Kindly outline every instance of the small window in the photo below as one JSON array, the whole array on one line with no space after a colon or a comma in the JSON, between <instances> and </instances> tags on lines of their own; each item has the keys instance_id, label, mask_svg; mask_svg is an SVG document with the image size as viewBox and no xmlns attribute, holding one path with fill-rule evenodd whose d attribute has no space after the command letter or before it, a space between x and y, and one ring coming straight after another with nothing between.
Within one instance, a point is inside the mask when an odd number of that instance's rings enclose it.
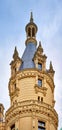
<instances>
[{"instance_id":1,"label":"small window","mask_svg":"<svg viewBox=\"0 0 62 130\"><path fill-rule=\"evenodd\" d=\"M35 30L36 29L32 28L32 37L35 37Z\"/></svg>"},{"instance_id":2,"label":"small window","mask_svg":"<svg viewBox=\"0 0 62 130\"><path fill-rule=\"evenodd\" d=\"M16 82L14 85L14 89L16 89Z\"/></svg>"},{"instance_id":3,"label":"small window","mask_svg":"<svg viewBox=\"0 0 62 130\"><path fill-rule=\"evenodd\" d=\"M28 28L28 35L30 38L31 34L31 28Z\"/></svg>"},{"instance_id":4,"label":"small window","mask_svg":"<svg viewBox=\"0 0 62 130\"><path fill-rule=\"evenodd\" d=\"M43 102L43 97L41 97L41 102Z\"/></svg>"},{"instance_id":5,"label":"small window","mask_svg":"<svg viewBox=\"0 0 62 130\"><path fill-rule=\"evenodd\" d=\"M15 74L16 72L16 67L15 69Z\"/></svg>"},{"instance_id":6,"label":"small window","mask_svg":"<svg viewBox=\"0 0 62 130\"><path fill-rule=\"evenodd\" d=\"M38 130L46 130L45 127L45 122L41 121L38 121Z\"/></svg>"},{"instance_id":7,"label":"small window","mask_svg":"<svg viewBox=\"0 0 62 130\"><path fill-rule=\"evenodd\" d=\"M38 69L41 70L42 70L42 64L38 63Z\"/></svg>"},{"instance_id":8,"label":"small window","mask_svg":"<svg viewBox=\"0 0 62 130\"><path fill-rule=\"evenodd\" d=\"M40 96L38 96L38 102L40 102Z\"/></svg>"},{"instance_id":9,"label":"small window","mask_svg":"<svg viewBox=\"0 0 62 130\"><path fill-rule=\"evenodd\" d=\"M42 85L42 80L38 79L38 86L41 87Z\"/></svg>"},{"instance_id":10,"label":"small window","mask_svg":"<svg viewBox=\"0 0 62 130\"><path fill-rule=\"evenodd\" d=\"M15 125L14 123L11 127L11 130L15 130Z\"/></svg>"}]
</instances>

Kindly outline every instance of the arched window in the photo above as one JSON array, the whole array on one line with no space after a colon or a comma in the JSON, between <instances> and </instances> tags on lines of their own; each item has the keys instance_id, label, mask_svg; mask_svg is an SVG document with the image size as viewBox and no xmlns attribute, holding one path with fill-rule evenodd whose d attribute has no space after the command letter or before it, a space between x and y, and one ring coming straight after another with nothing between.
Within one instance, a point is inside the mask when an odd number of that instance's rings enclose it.
<instances>
[{"instance_id":1,"label":"arched window","mask_svg":"<svg viewBox=\"0 0 62 130\"><path fill-rule=\"evenodd\" d=\"M35 37L35 30L36 29L32 28L32 37Z\"/></svg>"},{"instance_id":2,"label":"arched window","mask_svg":"<svg viewBox=\"0 0 62 130\"><path fill-rule=\"evenodd\" d=\"M28 28L28 35L30 38L31 34L31 28Z\"/></svg>"}]
</instances>

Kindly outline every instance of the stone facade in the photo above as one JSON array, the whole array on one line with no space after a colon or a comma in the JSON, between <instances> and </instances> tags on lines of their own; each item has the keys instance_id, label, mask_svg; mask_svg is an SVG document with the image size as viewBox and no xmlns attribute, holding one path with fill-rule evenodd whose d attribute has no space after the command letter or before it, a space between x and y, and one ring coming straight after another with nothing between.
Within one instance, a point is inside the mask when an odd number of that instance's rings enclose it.
<instances>
[{"instance_id":1,"label":"stone facade","mask_svg":"<svg viewBox=\"0 0 62 130\"><path fill-rule=\"evenodd\" d=\"M52 65L52 62L50 62L49 70L46 69L46 62L47 56L43 53L43 49L40 41L38 48L37 45L36 34L38 29L36 24L33 21L33 16L31 12L30 22L26 25L25 31L26 29L27 38L25 43L26 45L26 47L23 55L22 58L20 58L16 47L15 48L12 62L10 63L11 67L11 76L9 80L9 86L8 84L10 98L11 104L10 108L6 111L5 116L5 123L4 121L0 122L1 129L0 130L57 130L58 126L58 117L57 113L54 108L55 103L54 96L54 87L55 89L54 80L54 74L55 72ZM3 110L3 105L2 108Z\"/></svg>"}]
</instances>

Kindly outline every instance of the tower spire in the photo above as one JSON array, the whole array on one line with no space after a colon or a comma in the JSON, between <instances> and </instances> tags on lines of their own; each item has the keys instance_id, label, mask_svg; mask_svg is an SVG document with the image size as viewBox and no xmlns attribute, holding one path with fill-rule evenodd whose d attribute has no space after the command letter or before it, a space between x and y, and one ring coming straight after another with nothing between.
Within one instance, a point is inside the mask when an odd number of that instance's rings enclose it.
<instances>
[{"instance_id":1,"label":"tower spire","mask_svg":"<svg viewBox=\"0 0 62 130\"><path fill-rule=\"evenodd\" d=\"M31 11L30 22L33 22L33 13Z\"/></svg>"},{"instance_id":2,"label":"tower spire","mask_svg":"<svg viewBox=\"0 0 62 130\"><path fill-rule=\"evenodd\" d=\"M27 45L29 43L35 43L33 44L37 45L36 34L38 29L37 26L33 21L33 13L31 11L30 16L30 20L28 24L27 24L25 28L27 36L27 38L25 44Z\"/></svg>"}]
</instances>

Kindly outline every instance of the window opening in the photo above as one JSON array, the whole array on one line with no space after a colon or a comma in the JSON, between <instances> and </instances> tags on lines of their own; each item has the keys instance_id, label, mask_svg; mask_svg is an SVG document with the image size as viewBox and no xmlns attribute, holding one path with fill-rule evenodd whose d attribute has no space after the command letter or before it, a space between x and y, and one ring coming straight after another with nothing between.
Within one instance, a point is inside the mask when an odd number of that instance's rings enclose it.
<instances>
[{"instance_id":1,"label":"window opening","mask_svg":"<svg viewBox=\"0 0 62 130\"><path fill-rule=\"evenodd\" d=\"M28 35L30 38L31 34L31 28L28 28Z\"/></svg>"},{"instance_id":2,"label":"window opening","mask_svg":"<svg viewBox=\"0 0 62 130\"><path fill-rule=\"evenodd\" d=\"M14 123L11 127L11 130L15 130L15 125Z\"/></svg>"},{"instance_id":3,"label":"window opening","mask_svg":"<svg viewBox=\"0 0 62 130\"><path fill-rule=\"evenodd\" d=\"M45 122L41 121L38 121L38 130L46 130L45 127Z\"/></svg>"},{"instance_id":4,"label":"window opening","mask_svg":"<svg viewBox=\"0 0 62 130\"><path fill-rule=\"evenodd\" d=\"M43 97L41 97L41 102L43 102Z\"/></svg>"},{"instance_id":5,"label":"window opening","mask_svg":"<svg viewBox=\"0 0 62 130\"><path fill-rule=\"evenodd\" d=\"M15 74L16 72L16 67L15 69Z\"/></svg>"},{"instance_id":6,"label":"window opening","mask_svg":"<svg viewBox=\"0 0 62 130\"><path fill-rule=\"evenodd\" d=\"M38 63L38 69L41 70L42 70L42 64Z\"/></svg>"},{"instance_id":7,"label":"window opening","mask_svg":"<svg viewBox=\"0 0 62 130\"><path fill-rule=\"evenodd\" d=\"M14 87L16 90L16 84L15 82Z\"/></svg>"},{"instance_id":8,"label":"window opening","mask_svg":"<svg viewBox=\"0 0 62 130\"><path fill-rule=\"evenodd\" d=\"M41 87L42 85L42 80L38 79L38 86Z\"/></svg>"},{"instance_id":9,"label":"window opening","mask_svg":"<svg viewBox=\"0 0 62 130\"><path fill-rule=\"evenodd\" d=\"M38 96L38 100L40 103L40 96Z\"/></svg>"},{"instance_id":10,"label":"window opening","mask_svg":"<svg viewBox=\"0 0 62 130\"><path fill-rule=\"evenodd\" d=\"M32 28L32 37L35 37L35 30L36 29Z\"/></svg>"}]
</instances>

